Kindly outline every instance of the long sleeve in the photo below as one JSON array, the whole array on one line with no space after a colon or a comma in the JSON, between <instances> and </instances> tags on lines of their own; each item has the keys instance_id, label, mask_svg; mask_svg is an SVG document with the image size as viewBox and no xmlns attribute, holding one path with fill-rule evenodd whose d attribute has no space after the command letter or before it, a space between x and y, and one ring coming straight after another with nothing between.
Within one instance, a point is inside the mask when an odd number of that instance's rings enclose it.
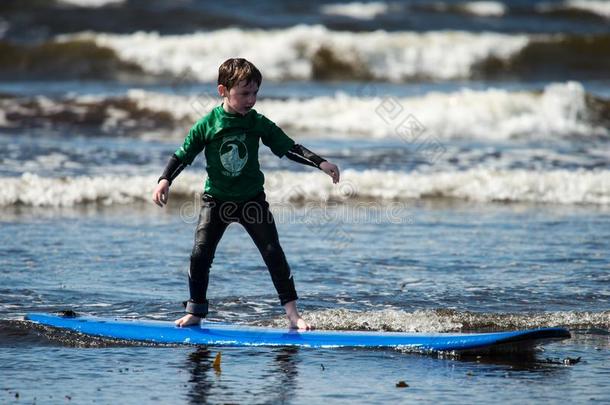
<instances>
[{"instance_id":1,"label":"long sleeve","mask_svg":"<svg viewBox=\"0 0 610 405\"><path fill-rule=\"evenodd\" d=\"M303 146L299 144L294 144L288 151L285 155L289 159L299 163L315 167L320 169L320 164L327 160L317 155Z\"/></svg>"},{"instance_id":2,"label":"long sleeve","mask_svg":"<svg viewBox=\"0 0 610 405\"><path fill-rule=\"evenodd\" d=\"M159 182L163 179L169 180L170 186L173 181L180 173L186 166L174 153L170 158L161 176L159 177L158 182Z\"/></svg>"},{"instance_id":3,"label":"long sleeve","mask_svg":"<svg viewBox=\"0 0 610 405\"><path fill-rule=\"evenodd\" d=\"M204 149L205 143L205 132L204 125L199 122L192 127L184 141L182 146L175 152L175 156L183 163L186 165L190 165L198 154Z\"/></svg>"},{"instance_id":4,"label":"long sleeve","mask_svg":"<svg viewBox=\"0 0 610 405\"><path fill-rule=\"evenodd\" d=\"M262 115L261 120L263 136L261 136L261 139L264 144L269 147L274 154L279 157L283 157L287 152L296 143L289 136L285 134L283 130L274 123Z\"/></svg>"}]
</instances>

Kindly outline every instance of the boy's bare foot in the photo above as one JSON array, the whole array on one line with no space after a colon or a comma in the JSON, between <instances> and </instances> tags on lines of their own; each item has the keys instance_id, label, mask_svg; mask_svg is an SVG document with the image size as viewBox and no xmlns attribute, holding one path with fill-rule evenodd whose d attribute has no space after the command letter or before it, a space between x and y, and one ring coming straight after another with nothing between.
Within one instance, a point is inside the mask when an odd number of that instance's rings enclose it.
<instances>
[{"instance_id":1,"label":"boy's bare foot","mask_svg":"<svg viewBox=\"0 0 610 405\"><path fill-rule=\"evenodd\" d=\"M299 317L298 319L294 320L290 320L290 326L289 324L290 329L307 330L311 330L313 329L311 325L307 323L304 319Z\"/></svg>"},{"instance_id":2,"label":"boy's bare foot","mask_svg":"<svg viewBox=\"0 0 610 405\"><path fill-rule=\"evenodd\" d=\"M306 330L312 330L312 326L305 322L303 318L300 316L296 306L296 299L285 304L284 305L287 317L289 321L289 326L291 329Z\"/></svg>"},{"instance_id":3,"label":"boy's bare foot","mask_svg":"<svg viewBox=\"0 0 610 405\"><path fill-rule=\"evenodd\" d=\"M176 326L181 327L198 324L201 322L201 318L191 314L186 314L186 315L179 319L175 321Z\"/></svg>"}]
</instances>

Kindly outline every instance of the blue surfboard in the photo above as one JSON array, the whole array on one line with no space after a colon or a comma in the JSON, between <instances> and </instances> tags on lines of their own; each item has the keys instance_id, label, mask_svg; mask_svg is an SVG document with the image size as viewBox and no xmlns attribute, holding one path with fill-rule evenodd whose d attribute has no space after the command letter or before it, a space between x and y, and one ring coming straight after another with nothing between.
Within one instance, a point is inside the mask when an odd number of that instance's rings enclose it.
<instances>
[{"instance_id":1,"label":"blue surfboard","mask_svg":"<svg viewBox=\"0 0 610 405\"><path fill-rule=\"evenodd\" d=\"M114 318L103 318L87 316L66 317L49 314L33 313L26 315L25 319L38 324L72 331L93 336L131 341L170 344L185 344L223 346L292 346L318 348L347 347L391 348L402 348L425 351L475 351L508 345L526 349L553 340L570 338L569 330L562 328L547 328L505 332L483 333L411 333L389 332L337 331L312 330L308 331L259 327L205 321L200 325L179 328L167 321L129 320Z\"/></svg>"}]
</instances>

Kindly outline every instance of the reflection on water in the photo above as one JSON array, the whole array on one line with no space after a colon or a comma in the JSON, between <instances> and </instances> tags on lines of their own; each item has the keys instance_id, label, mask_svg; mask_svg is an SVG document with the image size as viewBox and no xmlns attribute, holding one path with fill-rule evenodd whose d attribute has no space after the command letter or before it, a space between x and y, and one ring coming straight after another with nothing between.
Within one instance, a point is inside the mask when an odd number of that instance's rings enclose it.
<instances>
[{"instance_id":1,"label":"reflection on water","mask_svg":"<svg viewBox=\"0 0 610 405\"><path fill-rule=\"evenodd\" d=\"M275 352L274 362L270 364L266 373L268 377L274 377L266 379L267 383L263 390L269 394L267 403L285 403L295 396L298 383L297 381L298 373L298 365L301 360L299 354L299 349L295 347L279 348Z\"/></svg>"},{"instance_id":2,"label":"reflection on water","mask_svg":"<svg viewBox=\"0 0 610 405\"><path fill-rule=\"evenodd\" d=\"M266 402L271 403L285 403L296 396L296 392L298 385L298 366L301 361L299 354L299 348L291 347L274 348L270 353L265 348L260 348L260 352L256 351L255 356L263 356L270 355L272 360L251 374L259 381L263 385L254 389L264 393ZM190 404L204 404L210 402L209 399L213 397L213 391L216 387L222 391L235 389L232 383L228 385L222 380L222 365L218 370L213 367L215 356L207 347L199 347L188 355L187 366L190 372L187 397ZM240 377L249 377L240 375Z\"/></svg>"},{"instance_id":3,"label":"reflection on water","mask_svg":"<svg viewBox=\"0 0 610 405\"><path fill-rule=\"evenodd\" d=\"M211 375L213 370L212 366L213 360L211 353L207 347L199 347L188 356L188 366L191 373L189 381L189 391L187 395L189 399L189 403L196 404L203 404L208 403L207 399L214 384L214 376Z\"/></svg>"}]
</instances>

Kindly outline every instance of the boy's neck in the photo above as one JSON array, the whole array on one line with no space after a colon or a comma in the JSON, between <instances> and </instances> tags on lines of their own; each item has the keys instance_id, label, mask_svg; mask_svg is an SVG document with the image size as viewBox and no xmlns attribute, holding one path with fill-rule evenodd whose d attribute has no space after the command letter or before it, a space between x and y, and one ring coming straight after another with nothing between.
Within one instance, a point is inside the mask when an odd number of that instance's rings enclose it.
<instances>
[{"instance_id":1,"label":"boy's neck","mask_svg":"<svg viewBox=\"0 0 610 405\"><path fill-rule=\"evenodd\" d=\"M224 101L223 100L222 106L223 110L227 113L235 115L244 116L244 115L233 109Z\"/></svg>"}]
</instances>

